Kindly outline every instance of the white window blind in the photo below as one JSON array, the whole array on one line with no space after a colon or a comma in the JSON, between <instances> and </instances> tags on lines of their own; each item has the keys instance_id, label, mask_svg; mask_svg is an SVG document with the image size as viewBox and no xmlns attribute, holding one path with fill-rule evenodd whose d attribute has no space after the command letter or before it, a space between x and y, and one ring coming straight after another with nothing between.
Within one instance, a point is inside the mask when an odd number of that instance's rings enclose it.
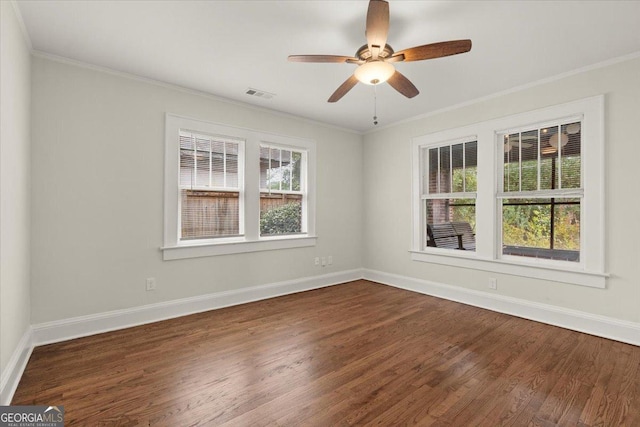
<instances>
[{"instance_id":1,"label":"white window blind","mask_svg":"<svg viewBox=\"0 0 640 427\"><path fill-rule=\"evenodd\" d=\"M576 262L580 262L580 229L581 207L584 192L582 186L581 161L581 120L570 119L538 127L500 133L497 138L503 143L502 181L497 196L502 204L502 254L506 255Z\"/></svg>"},{"instance_id":2,"label":"white window blind","mask_svg":"<svg viewBox=\"0 0 640 427\"><path fill-rule=\"evenodd\" d=\"M412 225L412 259L420 261L601 288L606 287L605 240L605 168L604 95L588 98L415 137L412 141ZM475 252L455 250L444 251L426 247L429 207L430 202L472 192L467 178L463 186L455 171L460 165L460 148L454 145L477 140L477 166L473 169L467 155L473 150L464 150L465 175L472 171L477 174L475 206L477 224L474 230L477 244ZM449 148L451 173L446 167L447 144ZM447 190L448 181L452 183L450 193L440 193ZM445 147L444 163L439 147ZM439 171L429 174L428 169Z\"/></svg>"},{"instance_id":3,"label":"white window blind","mask_svg":"<svg viewBox=\"0 0 640 427\"><path fill-rule=\"evenodd\" d=\"M164 230L163 260L170 260L314 246L316 242L315 229L315 144L313 140L265 132L166 113L165 129ZM261 232L263 226L273 227L266 232Z\"/></svg>"},{"instance_id":4,"label":"white window blind","mask_svg":"<svg viewBox=\"0 0 640 427\"><path fill-rule=\"evenodd\" d=\"M179 178L181 225L180 240L201 239L240 235L239 184L239 152L241 141L230 138L226 138L179 130L180 146L180 169Z\"/></svg>"}]
</instances>

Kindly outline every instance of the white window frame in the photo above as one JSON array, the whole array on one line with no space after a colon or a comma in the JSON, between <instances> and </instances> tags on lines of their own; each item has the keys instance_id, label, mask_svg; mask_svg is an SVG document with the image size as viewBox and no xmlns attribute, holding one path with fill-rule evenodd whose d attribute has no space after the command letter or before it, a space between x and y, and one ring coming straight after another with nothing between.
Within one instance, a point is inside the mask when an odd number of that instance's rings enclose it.
<instances>
[{"instance_id":1,"label":"white window frame","mask_svg":"<svg viewBox=\"0 0 640 427\"><path fill-rule=\"evenodd\" d=\"M290 235L298 235L306 233L308 228L308 217L307 213L308 207L308 185L307 174L309 154L307 151L298 147L279 144L272 142L262 141L259 146L272 149L288 150L292 152L300 152L302 157L301 162L300 190L274 190L267 188L262 188L260 185L259 192L261 193L276 194L289 194L300 195L302 196L301 207L302 212L301 219L301 233L289 234ZM272 238L280 236L286 236L287 234L283 234L279 235L273 235L261 236L262 239Z\"/></svg>"},{"instance_id":2,"label":"white window frame","mask_svg":"<svg viewBox=\"0 0 640 427\"><path fill-rule=\"evenodd\" d=\"M164 186L164 242L161 248L164 260L169 260L292 248L314 246L317 239L315 232L315 169L316 145L314 140L286 136L210 122L167 113L165 119L165 163ZM239 153L239 171L243 169L244 175L239 172L240 214L240 230L245 232L238 236L180 241L180 216L179 183L180 164L179 151L179 133L181 129L211 135L217 135L243 141ZM303 179L305 194L303 198L303 233L293 235L259 236L260 203L260 144L289 147L306 153L306 175Z\"/></svg>"},{"instance_id":3,"label":"white window frame","mask_svg":"<svg viewBox=\"0 0 640 427\"><path fill-rule=\"evenodd\" d=\"M439 193L441 192L430 193L429 188L424 188L426 183L428 187L428 180L424 179L423 173L430 174L427 158L421 157L419 161L423 163L418 165L421 169L420 175L420 182L421 206L420 213L425 220L420 221L422 241L420 243L421 247L433 252L450 251L455 251L455 249L451 249L432 247L427 246L426 213L425 203L429 200L444 199L473 199L477 204L477 191L469 191L457 192ZM429 143L421 146L420 150L427 149L446 147L451 147L458 144L464 144L472 142L476 142L476 136L469 136L435 143ZM451 166L454 157L450 155L451 186L453 186L453 169ZM462 251L460 252L468 252L472 258L475 251ZM463 164L465 159L463 154Z\"/></svg>"},{"instance_id":4,"label":"white window frame","mask_svg":"<svg viewBox=\"0 0 640 427\"><path fill-rule=\"evenodd\" d=\"M411 254L412 260L448 265L599 288L606 288L605 256L604 131L604 96L600 95L572 102L421 136L412 139L412 225L413 223ZM581 205L581 249L580 262L545 260L513 256L503 256L500 249L502 220L501 200L497 196L500 183L503 154L503 142L498 136L508 130L530 127L577 117L582 120L582 154L581 169L584 194ZM423 148L441 145L446 142L469 138L473 134L478 142L476 216L476 252L466 251L444 251L426 246L423 220L424 216L420 153Z\"/></svg>"},{"instance_id":5,"label":"white window frame","mask_svg":"<svg viewBox=\"0 0 640 427\"><path fill-rule=\"evenodd\" d=\"M584 141L581 141L581 157L580 178L581 186L577 188L561 189L563 188L529 191L516 191L508 192L504 191L504 154L498 150L497 170L496 213L502 212L503 207L502 203L504 199L521 198L576 198L580 199L580 219L585 218L584 187L585 169L583 165L584 158L583 151ZM579 265L582 270L586 269L586 262L584 258L586 254L585 240L588 230L584 229L581 220L580 233L580 256L578 262L557 260L541 258L521 257L521 256L505 254L499 250L497 254L498 258L509 261L520 262L528 264L562 268L567 265ZM515 129L509 129L496 132L496 136L500 147L502 147L502 139L505 135L518 133L527 130L555 127L568 122L582 122L583 115L571 117L566 117L548 122L529 125ZM498 234L498 246L502 248L503 240L503 219L501 215L497 220ZM540 160L539 156L538 161L538 185L540 185ZM561 174L558 173L558 182L561 188ZM558 146L558 157L562 152L562 147ZM540 140L539 131L538 142Z\"/></svg>"},{"instance_id":6,"label":"white window frame","mask_svg":"<svg viewBox=\"0 0 640 427\"><path fill-rule=\"evenodd\" d=\"M236 188L225 186L220 187L212 186L192 186L188 188L180 183L180 175L178 184L179 190L188 189L199 191L234 192L239 193L238 201L239 205L238 213L239 227L239 231L237 235L227 236L218 236L207 239L198 239L199 242L215 241L221 243L232 241L234 237L240 236L244 235L244 198L242 197L244 185L244 151L245 141L241 139L232 140L228 135L223 136L219 135L201 135L212 137L217 140L226 142L228 141L238 143L238 183ZM179 241L181 234L182 223L181 208L181 198L178 194L177 226L178 238ZM209 176L210 182L212 173L211 168L211 153L210 153ZM194 158L194 165L196 169L193 174L197 175L197 163ZM188 130L187 132L194 134L203 134L203 132L195 132ZM180 128L178 132L187 130L184 128ZM178 166L178 173L180 174L180 163ZM178 142L178 151L180 146ZM226 182L226 173L224 179ZM194 150L195 148L195 140L194 142ZM224 162L227 162L225 157Z\"/></svg>"}]
</instances>

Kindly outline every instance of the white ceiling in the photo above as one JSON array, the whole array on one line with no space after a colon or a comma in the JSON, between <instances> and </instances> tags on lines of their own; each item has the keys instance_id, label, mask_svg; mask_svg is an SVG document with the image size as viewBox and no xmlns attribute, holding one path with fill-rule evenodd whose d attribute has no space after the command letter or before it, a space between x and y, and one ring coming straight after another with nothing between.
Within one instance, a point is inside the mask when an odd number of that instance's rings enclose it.
<instances>
[{"instance_id":1,"label":"white ceiling","mask_svg":"<svg viewBox=\"0 0 640 427\"><path fill-rule=\"evenodd\" d=\"M165 82L359 131L373 129L373 87L359 84L337 103L330 104L325 101L356 67L350 64L288 63L288 54L320 54L353 55L365 42L364 29L368 1L48 1L17 1L34 50ZM388 43L397 51L422 44L457 39L472 39L473 47L470 53L434 60L396 64L397 68L414 83L421 93L413 99L406 99L386 84L377 87L379 127L621 56L640 52L640 1L414 1L390 0L390 29ZM275 97L269 100L247 96L244 92L250 87L274 93Z\"/></svg>"}]
</instances>

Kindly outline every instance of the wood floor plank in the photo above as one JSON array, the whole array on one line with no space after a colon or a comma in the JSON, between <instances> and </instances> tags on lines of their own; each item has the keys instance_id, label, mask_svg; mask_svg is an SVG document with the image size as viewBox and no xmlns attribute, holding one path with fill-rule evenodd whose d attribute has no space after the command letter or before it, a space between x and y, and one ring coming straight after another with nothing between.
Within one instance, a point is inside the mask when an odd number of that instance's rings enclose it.
<instances>
[{"instance_id":1,"label":"wood floor plank","mask_svg":"<svg viewBox=\"0 0 640 427\"><path fill-rule=\"evenodd\" d=\"M371 425L495 426L502 425L576 426L617 425L632 426L640 420L640 348L469 306L361 280L341 285L218 310L35 348L11 403L18 404L64 405L67 425L110 426L330 426Z\"/></svg>"}]
</instances>

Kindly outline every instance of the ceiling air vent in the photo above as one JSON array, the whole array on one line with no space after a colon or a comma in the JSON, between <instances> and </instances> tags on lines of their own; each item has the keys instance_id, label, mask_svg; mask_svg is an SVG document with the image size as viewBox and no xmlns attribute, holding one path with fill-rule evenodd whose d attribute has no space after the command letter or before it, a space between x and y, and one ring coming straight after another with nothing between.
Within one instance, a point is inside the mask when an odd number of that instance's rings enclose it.
<instances>
[{"instance_id":1,"label":"ceiling air vent","mask_svg":"<svg viewBox=\"0 0 640 427\"><path fill-rule=\"evenodd\" d=\"M248 88L246 92L244 92L248 95L265 99L270 99L276 96L274 93L270 93L262 90L252 88Z\"/></svg>"}]
</instances>

